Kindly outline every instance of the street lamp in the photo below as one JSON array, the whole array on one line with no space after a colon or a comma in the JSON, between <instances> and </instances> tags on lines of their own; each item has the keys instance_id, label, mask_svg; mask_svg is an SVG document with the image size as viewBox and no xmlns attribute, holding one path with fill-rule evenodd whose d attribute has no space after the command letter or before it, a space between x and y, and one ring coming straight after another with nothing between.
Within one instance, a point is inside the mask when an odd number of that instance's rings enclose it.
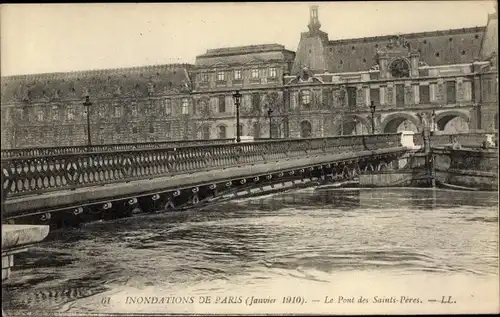
<instances>
[{"instance_id":1,"label":"street lamp","mask_svg":"<svg viewBox=\"0 0 500 317\"><path fill-rule=\"evenodd\" d=\"M87 109L87 136L88 146L92 145L91 144L91 140L90 125L90 116L89 118L90 107L92 104L90 101L89 96L87 95L83 104Z\"/></svg>"},{"instance_id":2,"label":"street lamp","mask_svg":"<svg viewBox=\"0 0 500 317\"><path fill-rule=\"evenodd\" d=\"M238 92L240 91L236 91L233 95L234 102L236 106L236 142L241 142L240 136L240 132L239 113L239 108L241 101L242 95Z\"/></svg>"},{"instance_id":3,"label":"street lamp","mask_svg":"<svg viewBox=\"0 0 500 317\"><path fill-rule=\"evenodd\" d=\"M271 116L273 112L273 111L270 107L267 112L269 119L269 137L271 140L272 136L272 121Z\"/></svg>"},{"instance_id":4,"label":"street lamp","mask_svg":"<svg viewBox=\"0 0 500 317\"><path fill-rule=\"evenodd\" d=\"M374 120L374 115L376 108L375 103L374 105L374 101L371 101L370 107L371 115L371 123L372 133L373 135L375 131Z\"/></svg>"}]
</instances>

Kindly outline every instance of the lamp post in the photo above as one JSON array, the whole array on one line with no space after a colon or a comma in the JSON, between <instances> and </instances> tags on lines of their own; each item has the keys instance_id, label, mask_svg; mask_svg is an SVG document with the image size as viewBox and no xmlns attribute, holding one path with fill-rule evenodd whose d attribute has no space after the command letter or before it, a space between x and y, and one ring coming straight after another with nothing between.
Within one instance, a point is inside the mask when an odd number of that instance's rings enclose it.
<instances>
[{"instance_id":1,"label":"lamp post","mask_svg":"<svg viewBox=\"0 0 500 317\"><path fill-rule=\"evenodd\" d=\"M241 142L240 135L240 131L239 112L239 108L241 101L242 95L238 92L240 91L236 91L233 95L234 102L236 106L236 142Z\"/></svg>"},{"instance_id":2,"label":"lamp post","mask_svg":"<svg viewBox=\"0 0 500 317\"><path fill-rule=\"evenodd\" d=\"M374 101L371 101L370 107L371 115L371 127L372 133L373 135L375 131L374 120L374 115L376 108L375 103L374 105Z\"/></svg>"},{"instance_id":3,"label":"lamp post","mask_svg":"<svg viewBox=\"0 0 500 317\"><path fill-rule=\"evenodd\" d=\"M92 145L91 144L91 140L90 125L90 118L89 114L90 110L90 106L93 104L90 101L89 96L87 95L83 104L87 109L87 116L86 114L87 120L87 136L88 146Z\"/></svg>"},{"instance_id":4,"label":"lamp post","mask_svg":"<svg viewBox=\"0 0 500 317\"><path fill-rule=\"evenodd\" d=\"M273 111L270 107L267 112L269 119L269 137L271 140L272 136L272 120L271 116L273 112Z\"/></svg>"}]
</instances>

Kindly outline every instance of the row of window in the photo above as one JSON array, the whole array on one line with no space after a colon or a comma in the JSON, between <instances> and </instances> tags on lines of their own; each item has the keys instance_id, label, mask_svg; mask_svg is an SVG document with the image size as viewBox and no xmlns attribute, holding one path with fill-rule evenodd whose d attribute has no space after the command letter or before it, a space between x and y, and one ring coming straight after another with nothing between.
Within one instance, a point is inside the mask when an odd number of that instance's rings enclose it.
<instances>
[{"instance_id":1,"label":"row of window","mask_svg":"<svg viewBox=\"0 0 500 317\"><path fill-rule=\"evenodd\" d=\"M456 81L446 81L446 89L445 100L447 104L452 104L456 103ZM395 87L396 104L406 104L405 95L405 88L404 84L396 84ZM421 104L426 104L430 103L430 91L429 86L419 86L419 99ZM353 107L357 104L357 87L347 87L347 102L348 106ZM261 93L253 93L251 96L251 103L252 111L261 111ZM307 90L302 90L300 96L302 105L307 106L311 104L311 91ZM376 105L380 105L380 91L377 87L370 89L370 99ZM218 96L218 107L217 111L220 113L226 113L226 96ZM169 116L172 112L172 99L163 99L164 114ZM185 115L189 115L189 102L188 98L183 98L181 102L181 114ZM118 118L123 116L123 106L119 105L115 105L113 115ZM56 106L52 108L51 118L56 121L60 120L59 108ZM75 108L68 108L66 114L67 120L75 120ZM42 122L45 118L46 112L40 108L36 113L37 120ZM323 90L323 100L333 100L333 93L328 90ZM138 108L136 104L131 104L131 114L134 118L138 116ZM105 116L105 108L98 108L98 114L101 118ZM209 107L205 102L201 107ZM24 111L19 115L24 118Z\"/></svg>"},{"instance_id":2,"label":"row of window","mask_svg":"<svg viewBox=\"0 0 500 317\"><path fill-rule=\"evenodd\" d=\"M456 103L456 81L446 81L446 89L445 102L448 104L452 104ZM419 99L421 104L426 104L430 103L430 89L428 85L419 86ZM396 104L406 104L405 97L405 84L395 84L396 100ZM357 87L347 87L347 98L348 106L352 107L357 105ZM370 88L370 100L374 102L375 105L380 105L380 92L379 88ZM308 90L303 90L300 95L302 105L308 106L311 102L311 92ZM325 90L323 90L323 100L332 100L333 98L332 92Z\"/></svg>"},{"instance_id":3,"label":"row of window","mask_svg":"<svg viewBox=\"0 0 500 317\"><path fill-rule=\"evenodd\" d=\"M217 71L216 74L217 81L225 81L228 79L226 78L227 72L225 71ZM258 68L254 68L250 70L251 79L256 79L260 78L260 73ZM236 69L238 70L233 70L233 80L242 80L242 70ZM269 70L269 75L268 77L272 78L276 78L277 76L277 69L274 67L270 67ZM209 74L208 72L204 72L202 73L201 74L201 82L208 82L209 80Z\"/></svg>"}]
</instances>

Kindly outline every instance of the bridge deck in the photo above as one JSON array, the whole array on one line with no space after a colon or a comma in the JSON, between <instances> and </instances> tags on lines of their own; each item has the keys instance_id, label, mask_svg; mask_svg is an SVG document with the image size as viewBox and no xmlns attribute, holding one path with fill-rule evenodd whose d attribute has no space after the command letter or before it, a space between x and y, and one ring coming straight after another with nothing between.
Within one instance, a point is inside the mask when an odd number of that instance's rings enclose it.
<instances>
[{"instance_id":1,"label":"bridge deck","mask_svg":"<svg viewBox=\"0 0 500 317\"><path fill-rule=\"evenodd\" d=\"M173 188L178 189L200 184L205 184L246 177L252 177L261 174L272 173L339 161L384 154L410 151L404 147L394 147L382 149L362 151L355 153L331 154L317 154L299 158L283 159L235 167L194 172L192 173L169 176L96 186L49 192L38 195L31 195L8 198L5 202L4 216L13 216L27 210L33 210L50 208L62 206L73 206L90 202L108 201L111 197L116 198L120 197L124 199L134 197L143 194L153 194L157 191Z\"/></svg>"}]
</instances>

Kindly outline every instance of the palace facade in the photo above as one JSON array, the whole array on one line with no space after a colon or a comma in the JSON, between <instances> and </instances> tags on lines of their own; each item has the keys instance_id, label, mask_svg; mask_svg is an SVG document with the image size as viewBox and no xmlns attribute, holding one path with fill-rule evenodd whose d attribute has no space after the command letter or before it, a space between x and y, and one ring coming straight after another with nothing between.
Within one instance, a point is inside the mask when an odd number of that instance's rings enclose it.
<instances>
[{"instance_id":1,"label":"palace facade","mask_svg":"<svg viewBox=\"0 0 500 317\"><path fill-rule=\"evenodd\" d=\"M424 127L451 132L498 129L498 92L497 49L498 19L497 12L488 16L486 26L451 30L331 41L321 28L317 6L311 6L308 32L303 32L296 52L287 50L283 45L270 44L208 50L205 54L197 56L195 65L181 64L1 77L1 92L2 148L44 146L87 145L87 109L89 114L92 144L143 142L189 139L234 138L236 133L236 113L232 95L238 89L243 95L240 111L240 135L258 138L315 137L349 134L393 132L403 130L421 131ZM93 105L87 107L82 103L88 95Z\"/></svg>"}]
</instances>

